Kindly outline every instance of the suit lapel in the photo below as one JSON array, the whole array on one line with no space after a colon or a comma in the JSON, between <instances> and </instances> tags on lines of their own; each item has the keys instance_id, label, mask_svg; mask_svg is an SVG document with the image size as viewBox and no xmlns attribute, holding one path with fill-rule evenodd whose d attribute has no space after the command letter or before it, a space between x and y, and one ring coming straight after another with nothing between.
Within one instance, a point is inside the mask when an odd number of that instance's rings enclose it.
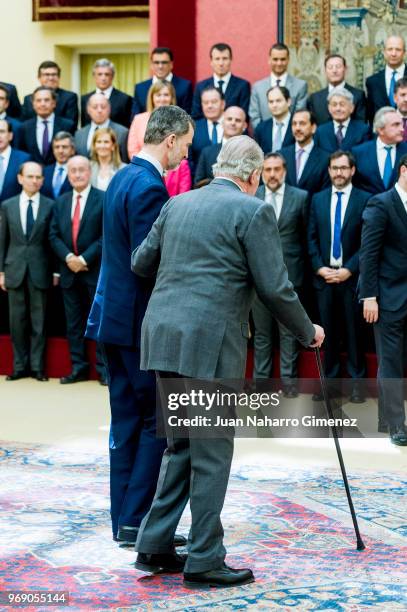
<instances>
[{"instance_id":1,"label":"suit lapel","mask_svg":"<svg viewBox=\"0 0 407 612\"><path fill-rule=\"evenodd\" d=\"M368 166L376 177L376 180L380 183L382 191L386 191L384 185L380 172L378 157L376 151L376 140L373 140L370 148L368 152Z\"/></svg>"},{"instance_id":2,"label":"suit lapel","mask_svg":"<svg viewBox=\"0 0 407 612\"><path fill-rule=\"evenodd\" d=\"M16 196L13 203L13 206L10 207L10 213L11 217L17 228L24 240L25 238L26 240L26 236L23 231L22 222L21 224L20 208L19 204L20 196Z\"/></svg>"},{"instance_id":3,"label":"suit lapel","mask_svg":"<svg viewBox=\"0 0 407 612\"><path fill-rule=\"evenodd\" d=\"M355 206L354 197L354 188L352 187L350 194L349 200L347 205L343 222L341 230L341 236L344 229L345 227L351 218L354 211L354 204Z\"/></svg>"},{"instance_id":4,"label":"suit lapel","mask_svg":"<svg viewBox=\"0 0 407 612\"><path fill-rule=\"evenodd\" d=\"M314 159L317 155L316 146L314 146L311 151L305 164L299 181L298 184L299 185L303 184L312 172L313 171L315 166Z\"/></svg>"},{"instance_id":5,"label":"suit lapel","mask_svg":"<svg viewBox=\"0 0 407 612\"><path fill-rule=\"evenodd\" d=\"M407 213L404 205L396 189L394 187L392 190L392 196L394 203L396 212L404 226L407 231Z\"/></svg>"},{"instance_id":6,"label":"suit lapel","mask_svg":"<svg viewBox=\"0 0 407 612\"><path fill-rule=\"evenodd\" d=\"M329 125L329 130L327 136L328 139L331 146L338 148L335 132L335 128L334 123L332 120ZM346 136L344 140L345 142L347 135L348 137L349 130L349 128L346 133Z\"/></svg>"},{"instance_id":7,"label":"suit lapel","mask_svg":"<svg viewBox=\"0 0 407 612\"><path fill-rule=\"evenodd\" d=\"M38 228L40 224L45 217L47 212L47 205L44 201L42 197L40 196L39 204L37 214L37 216L34 223L32 231L28 241L31 241L32 239L35 235L38 230Z\"/></svg>"},{"instance_id":8,"label":"suit lapel","mask_svg":"<svg viewBox=\"0 0 407 612\"><path fill-rule=\"evenodd\" d=\"M78 239L84 226L92 211L92 207L94 196L93 188L91 188L89 193L80 223L79 228L78 235Z\"/></svg>"}]
</instances>

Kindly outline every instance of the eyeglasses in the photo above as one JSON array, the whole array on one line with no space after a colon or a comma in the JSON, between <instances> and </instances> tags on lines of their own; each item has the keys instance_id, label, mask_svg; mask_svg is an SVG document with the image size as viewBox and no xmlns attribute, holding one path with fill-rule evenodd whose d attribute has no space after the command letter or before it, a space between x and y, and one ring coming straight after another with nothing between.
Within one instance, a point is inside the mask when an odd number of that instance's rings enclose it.
<instances>
[{"instance_id":1,"label":"eyeglasses","mask_svg":"<svg viewBox=\"0 0 407 612\"><path fill-rule=\"evenodd\" d=\"M152 61L153 65L167 65L171 62L167 60L163 61L165 60L161 61Z\"/></svg>"},{"instance_id":2,"label":"eyeglasses","mask_svg":"<svg viewBox=\"0 0 407 612\"><path fill-rule=\"evenodd\" d=\"M343 171L351 169L351 167L349 166L331 166L330 169L334 172Z\"/></svg>"},{"instance_id":3,"label":"eyeglasses","mask_svg":"<svg viewBox=\"0 0 407 612\"><path fill-rule=\"evenodd\" d=\"M59 74L56 72L51 72L53 73L47 72L41 72L41 76L46 77L59 77Z\"/></svg>"}]
</instances>

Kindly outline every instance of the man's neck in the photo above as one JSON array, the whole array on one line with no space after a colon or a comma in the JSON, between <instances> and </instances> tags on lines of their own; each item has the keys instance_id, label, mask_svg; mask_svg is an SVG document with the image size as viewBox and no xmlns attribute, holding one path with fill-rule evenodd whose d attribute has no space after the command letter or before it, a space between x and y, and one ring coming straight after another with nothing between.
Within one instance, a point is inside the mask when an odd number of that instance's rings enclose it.
<instances>
[{"instance_id":1,"label":"man's neck","mask_svg":"<svg viewBox=\"0 0 407 612\"><path fill-rule=\"evenodd\" d=\"M0 149L0 155L3 155L8 149L10 145L8 143L7 146L3 147L5 148Z\"/></svg>"},{"instance_id":2,"label":"man's neck","mask_svg":"<svg viewBox=\"0 0 407 612\"><path fill-rule=\"evenodd\" d=\"M24 194L28 199L32 199L38 192L27 192L26 190L22 190L22 194Z\"/></svg>"},{"instance_id":3,"label":"man's neck","mask_svg":"<svg viewBox=\"0 0 407 612\"><path fill-rule=\"evenodd\" d=\"M278 115L272 115L273 119L277 122L284 122L284 121L289 115L289 111L288 111L282 115L276 116Z\"/></svg>"},{"instance_id":4,"label":"man's neck","mask_svg":"<svg viewBox=\"0 0 407 612\"><path fill-rule=\"evenodd\" d=\"M167 170L168 163L165 154L161 145L148 145L144 144L141 151L149 155L155 159L161 165L164 170Z\"/></svg>"},{"instance_id":5,"label":"man's neck","mask_svg":"<svg viewBox=\"0 0 407 612\"><path fill-rule=\"evenodd\" d=\"M82 194L89 186L89 184L84 187L78 188L74 187L74 191L79 194Z\"/></svg>"},{"instance_id":6,"label":"man's neck","mask_svg":"<svg viewBox=\"0 0 407 612\"><path fill-rule=\"evenodd\" d=\"M394 142L390 142L387 138L384 138L380 136L378 136L378 139L383 145L388 146L395 146L398 144Z\"/></svg>"},{"instance_id":7,"label":"man's neck","mask_svg":"<svg viewBox=\"0 0 407 612\"><path fill-rule=\"evenodd\" d=\"M304 148L311 144L313 142L313 138L312 137L306 141L301 143L297 141L296 140L297 145L301 148Z\"/></svg>"},{"instance_id":8,"label":"man's neck","mask_svg":"<svg viewBox=\"0 0 407 612\"><path fill-rule=\"evenodd\" d=\"M53 114L53 112L51 112L51 113L45 116L44 116L37 114L37 117L40 121L49 120L50 118Z\"/></svg>"},{"instance_id":9,"label":"man's neck","mask_svg":"<svg viewBox=\"0 0 407 612\"><path fill-rule=\"evenodd\" d=\"M401 63L396 66L391 66L388 64L386 65L389 70L394 71L396 70L397 72L400 68L400 67L404 65L404 61L401 62Z\"/></svg>"}]
</instances>

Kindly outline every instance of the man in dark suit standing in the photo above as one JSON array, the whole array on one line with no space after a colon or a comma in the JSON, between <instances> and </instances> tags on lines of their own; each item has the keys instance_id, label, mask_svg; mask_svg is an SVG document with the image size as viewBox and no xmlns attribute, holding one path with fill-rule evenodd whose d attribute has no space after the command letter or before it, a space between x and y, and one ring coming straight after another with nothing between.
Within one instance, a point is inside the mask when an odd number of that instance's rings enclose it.
<instances>
[{"instance_id":1,"label":"man in dark suit standing","mask_svg":"<svg viewBox=\"0 0 407 612\"><path fill-rule=\"evenodd\" d=\"M403 142L407 142L407 78L403 77L397 81L394 90L394 98L396 105L397 110L402 118L403 128Z\"/></svg>"},{"instance_id":2,"label":"man in dark suit standing","mask_svg":"<svg viewBox=\"0 0 407 612\"><path fill-rule=\"evenodd\" d=\"M111 109L110 116L112 121L129 128L131 120L132 98L127 94L117 89L113 85L113 81L115 74L115 66L110 60L103 58L97 60L93 67L93 74L95 81L96 89L88 93L81 96L81 123L82 127L90 123L91 119L87 112L87 104L90 97L96 93L102 94L109 100Z\"/></svg>"},{"instance_id":3,"label":"man in dark suit standing","mask_svg":"<svg viewBox=\"0 0 407 612\"><path fill-rule=\"evenodd\" d=\"M363 216L362 240L360 254L360 280L359 295L363 303L363 313L367 323L373 323L378 361L378 371L377 376L382 398L382 407L389 429L391 441L397 445L407 446L407 434L405 426L404 391L404 378L405 358L407 351L407 227L407 155L403 155L399 163L398 180L392 189L371 198L366 206Z\"/></svg>"},{"instance_id":4,"label":"man in dark suit standing","mask_svg":"<svg viewBox=\"0 0 407 612\"><path fill-rule=\"evenodd\" d=\"M26 162L21 166L18 176L18 180L22 188L21 194L2 202L0 213L0 288L8 293L10 330L13 348L13 373L6 378L11 381L30 376L40 381L47 381L44 371L45 333L45 315L47 290L52 284L52 258L48 240L49 225L52 214L53 201L39 194L43 179L41 165L31 162Z\"/></svg>"},{"instance_id":5,"label":"man in dark suit standing","mask_svg":"<svg viewBox=\"0 0 407 612\"><path fill-rule=\"evenodd\" d=\"M21 121L18 120L9 116L9 109L10 103L9 92L6 86L0 84L0 120L7 120L11 126L13 135L13 138L10 144L14 148L18 148L19 142L19 133L21 126Z\"/></svg>"},{"instance_id":6,"label":"man in dark suit standing","mask_svg":"<svg viewBox=\"0 0 407 612\"><path fill-rule=\"evenodd\" d=\"M350 401L354 403L360 403L364 401L362 389L357 382L365 376L365 363L361 341L361 311L356 294L359 272L359 254L362 226L362 213L370 194L353 187L352 181L355 171L355 161L352 154L338 150L330 156L329 171L332 187L315 194L312 199L308 229L308 248L314 274L313 283L316 290L321 321L326 333L324 348L324 361L326 376L330 378L340 377L340 344L342 324L346 334L347 350L347 372L354 381Z\"/></svg>"},{"instance_id":7,"label":"man in dark suit standing","mask_svg":"<svg viewBox=\"0 0 407 612\"><path fill-rule=\"evenodd\" d=\"M76 130L78 123L78 98L76 93L63 89L59 87L61 70L57 63L50 61L43 61L38 68L38 79L41 87L45 87L53 89L56 95L56 101L55 114L63 118L72 122L73 126L73 130ZM24 121L35 117L36 112L32 103L32 94L25 95L22 111L22 117Z\"/></svg>"},{"instance_id":8,"label":"man in dark suit standing","mask_svg":"<svg viewBox=\"0 0 407 612\"><path fill-rule=\"evenodd\" d=\"M400 78L407 77L407 70L404 59L405 57L405 46L404 39L400 36L390 36L385 43L383 54L386 64L384 69L372 75L366 79L367 101L367 119L372 123L375 115L378 110L383 107L388 106L396 107L394 96L395 85Z\"/></svg>"},{"instance_id":9,"label":"man in dark suit standing","mask_svg":"<svg viewBox=\"0 0 407 612\"><path fill-rule=\"evenodd\" d=\"M0 202L16 195L21 192L21 185L17 178L18 173L21 165L30 159L30 156L24 152L10 147L13 138L13 134L11 124L5 120L0 120Z\"/></svg>"},{"instance_id":10,"label":"man in dark suit standing","mask_svg":"<svg viewBox=\"0 0 407 612\"><path fill-rule=\"evenodd\" d=\"M10 103L8 111L9 115L14 118L19 120L21 119L22 109L21 105L15 85L8 83L0 81L0 85L6 87L7 91L8 89Z\"/></svg>"},{"instance_id":11,"label":"man in dark suit standing","mask_svg":"<svg viewBox=\"0 0 407 612\"><path fill-rule=\"evenodd\" d=\"M200 154L195 176L195 187L200 187L209 182L213 179L213 174L212 167L215 162L224 142L229 138L236 136L242 135L247 128L246 115L243 109L235 106L230 106L224 112L222 121L223 129L223 137L221 143L210 145L204 148Z\"/></svg>"},{"instance_id":12,"label":"man in dark suit standing","mask_svg":"<svg viewBox=\"0 0 407 612\"><path fill-rule=\"evenodd\" d=\"M256 127L254 133L254 137L262 149L264 153L279 151L281 148L289 146L295 142L292 131L290 110L291 104L290 94L287 88L283 86L273 86L266 92L269 109L272 117L260 122Z\"/></svg>"},{"instance_id":13,"label":"man in dark suit standing","mask_svg":"<svg viewBox=\"0 0 407 612\"><path fill-rule=\"evenodd\" d=\"M44 180L41 191L44 195L55 200L61 195L72 189L68 179L67 162L75 153L74 137L68 132L61 131L55 134L52 143L53 152L56 162L53 164L44 168Z\"/></svg>"},{"instance_id":14,"label":"man in dark suit standing","mask_svg":"<svg viewBox=\"0 0 407 612\"><path fill-rule=\"evenodd\" d=\"M196 121L194 137L190 153L190 162L192 174L194 174L197 163L202 150L207 146L221 143L223 136L223 125L222 123L225 104L223 96L217 88L213 87L209 87L202 91L201 97L201 101L204 117Z\"/></svg>"},{"instance_id":15,"label":"man in dark suit standing","mask_svg":"<svg viewBox=\"0 0 407 612\"><path fill-rule=\"evenodd\" d=\"M50 241L52 248L60 263L60 283L63 296L70 353L72 365L72 373L60 379L61 384L68 384L87 380L89 376L89 366L84 335L88 316L96 288L100 265L102 245L102 217L104 193L90 186L91 169L89 160L82 156L74 156L67 162L68 178L73 190L59 196L55 204L50 230ZM102 384L106 384L106 374L98 346L96 367Z\"/></svg>"},{"instance_id":16,"label":"man in dark suit standing","mask_svg":"<svg viewBox=\"0 0 407 612\"><path fill-rule=\"evenodd\" d=\"M347 67L345 58L337 54L331 54L326 57L324 64L325 66L325 73L328 84L328 86L310 95L307 102L307 108L315 115L318 126L331 120L331 114L328 108L328 96L334 88L340 87L345 89L351 93L353 97L353 109L351 115L352 119L362 121L366 121L366 99L364 91L356 88L348 84L345 79Z\"/></svg>"},{"instance_id":17,"label":"man in dark suit standing","mask_svg":"<svg viewBox=\"0 0 407 612\"><path fill-rule=\"evenodd\" d=\"M133 115L146 111L146 104L148 91L153 83L159 80L163 80L170 81L175 89L176 95L177 105L190 113L192 102L192 84L189 80L179 77L173 73L173 51L167 47L155 47L152 52L150 65L153 77L135 85L132 112Z\"/></svg>"},{"instance_id":18,"label":"man in dark suit standing","mask_svg":"<svg viewBox=\"0 0 407 612\"><path fill-rule=\"evenodd\" d=\"M67 131L73 134L74 128L72 121L63 118L55 114L56 102L57 101L55 90L48 87L40 86L33 92L32 99L33 106L35 113L35 117L24 121L21 127L20 134L20 143L21 149L29 153L31 158L35 161L44 165L49 165L55 162L51 144L55 134L60 131Z\"/></svg>"},{"instance_id":19,"label":"man in dark suit standing","mask_svg":"<svg viewBox=\"0 0 407 612\"><path fill-rule=\"evenodd\" d=\"M232 55L232 49L228 44L222 43L215 43L210 50L210 64L213 71L213 76L198 82L195 87L191 114L194 119L199 119L203 117L201 102L201 92L209 86L218 88L223 95L225 100L225 108L232 106L236 106L242 108L248 116L250 97L250 85L248 81L235 76L231 73Z\"/></svg>"},{"instance_id":20,"label":"man in dark suit standing","mask_svg":"<svg viewBox=\"0 0 407 612\"><path fill-rule=\"evenodd\" d=\"M163 208L149 235L132 256L132 271L143 277L156 277L156 283L143 321L141 367L146 370L156 370L159 389L165 387L165 378L178 378L180 386L188 389L187 377L203 379L242 379L245 371L249 315L255 288L263 301L305 346L322 344L323 330L312 325L289 281L282 255L275 216L273 209L254 196L258 187L264 155L255 141L244 135L227 140L214 170L215 178L210 185L175 197ZM138 553L135 568L152 573L158 569L183 573L186 587L225 587L254 582L251 569L232 569L224 563L226 552L223 542L223 529L220 516L225 497L233 453L233 427L224 426L217 437L208 439L202 431L196 436L182 437L169 426L168 413L164 413L169 445L164 455L156 494L150 510L142 522L136 546ZM175 556L172 541L178 522L189 499L192 519L188 545L188 557ZM192 402L187 407L187 414L193 414ZM220 413L215 409L210 416Z\"/></svg>"},{"instance_id":21,"label":"man in dark suit standing","mask_svg":"<svg viewBox=\"0 0 407 612\"><path fill-rule=\"evenodd\" d=\"M286 180L287 184L303 189L309 192L310 196L324 188L329 184L328 166L329 156L327 152L315 145L313 138L317 127L315 118L309 110L301 110L294 113L292 117L292 130L295 141L295 144L282 148L281 152L286 161L287 167L287 171Z\"/></svg>"},{"instance_id":22,"label":"man in dark suit standing","mask_svg":"<svg viewBox=\"0 0 407 612\"><path fill-rule=\"evenodd\" d=\"M356 161L356 171L354 183L359 188L372 194L381 193L391 188L397 180L397 169L400 158L407 152L407 143L403 143L403 127L402 118L396 110L388 106L380 109L375 115L373 129L377 136L375 140L366 142L351 149Z\"/></svg>"},{"instance_id":23,"label":"man in dark suit standing","mask_svg":"<svg viewBox=\"0 0 407 612\"><path fill-rule=\"evenodd\" d=\"M352 118L354 107L354 100L353 95L349 90L342 87L338 87L332 89L328 96L328 110L332 120L324 123L318 127L314 139L316 145L330 153L332 153L340 149L346 151L370 139L370 130L368 125L363 121Z\"/></svg>"},{"instance_id":24,"label":"man in dark suit standing","mask_svg":"<svg viewBox=\"0 0 407 612\"><path fill-rule=\"evenodd\" d=\"M256 192L256 196L265 202L271 205L275 212L283 256L288 273L288 277L297 293L302 287L304 276L305 242L304 237L308 213L308 192L285 184L286 162L281 153L270 153L265 156L262 174L263 183ZM276 321L267 307L257 296L253 302L252 313L255 327L254 344L254 369L253 378L257 380L270 378L272 371L273 331ZM280 338L280 372L285 396L292 398L298 396L298 391L296 382L297 376L298 344L295 336L282 324L277 322Z\"/></svg>"},{"instance_id":25,"label":"man in dark suit standing","mask_svg":"<svg viewBox=\"0 0 407 612\"><path fill-rule=\"evenodd\" d=\"M193 134L192 121L185 111L175 106L163 106L153 112L147 125L143 149L128 165L114 176L106 193L104 207L103 258L97 289L88 322L87 336L103 343L108 369L111 413L110 452L110 490L113 539L125 542L135 542L139 526L154 497L165 441L156 437L155 407L157 403L154 374L140 371L140 343L141 325L153 284L132 274L129 263L132 250L138 246L146 236L168 197L163 178L163 171L176 168L186 156Z\"/></svg>"}]
</instances>

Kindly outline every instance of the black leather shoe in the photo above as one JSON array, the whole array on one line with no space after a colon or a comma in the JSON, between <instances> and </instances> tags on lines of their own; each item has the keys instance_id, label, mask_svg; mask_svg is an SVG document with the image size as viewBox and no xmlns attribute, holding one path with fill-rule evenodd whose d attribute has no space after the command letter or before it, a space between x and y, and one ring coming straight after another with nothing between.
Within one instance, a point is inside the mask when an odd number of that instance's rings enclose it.
<instances>
[{"instance_id":1,"label":"black leather shoe","mask_svg":"<svg viewBox=\"0 0 407 612\"><path fill-rule=\"evenodd\" d=\"M389 431L388 425L384 422L382 421L378 421L378 426L377 431L380 433L388 433Z\"/></svg>"},{"instance_id":2,"label":"black leather shoe","mask_svg":"<svg viewBox=\"0 0 407 612\"><path fill-rule=\"evenodd\" d=\"M251 570L246 568L238 569L231 568L224 564L219 568L200 573L184 573L184 586L191 588L206 588L215 587L222 588L251 583L255 581L254 575Z\"/></svg>"},{"instance_id":3,"label":"black leather shoe","mask_svg":"<svg viewBox=\"0 0 407 612\"><path fill-rule=\"evenodd\" d=\"M99 381L100 385L104 386L108 386L108 381L106 376L101 376L99 379Z\"/></svg>"},{"instance_id":4,"label":"black leather shoe","mask_svg":"<svg viewBox=\"0 0 407 612\"><path fill-rule=\"evenodd\" d=\"M407 446L407 433L404 427L400 425L400 427L392 429L390 429L390 439L393 444L400 446Z\"/></svg>"},{"instance_id":5,"label":"black leather shoe","mask_svg":"<svg viewBox=\"0 0 407 612\"><path fill-rule=\"evenodd\" d=\"M121 548L134 547L138 534L138 527L124 526L119 526L117 534L117 540ZM187 540L183 535L175 534L173 543L175 547L186 546Z\"/></svg>"},{"instance_id":6,"label":"black leather shoe","mask_svg":"<svg viewBox=\"0 0 407 612\"><path fill-rule=\"evenodd\" d=\"M160 572L177 573L183 572L183 571L187 557L186 553L181 555L174 552L170 553L160 554L138 553L137 559L135 563L135 568L145 572L154 573Z\"/></svg>"},{"instance_id":7,"label":"black leather shoe","mask_svg":"<svg viewBox=\"0 0 407 612\"><path fill-rule=\"evenodd\" d=\"M299 395L297 387L294 385L288 385L283 388L283 394L285 398L295 398Z\"/></svg>"},{"instance_id":8,"label":"black leather shoe","mask_svg":"<svg viewBox=\"0 0 407 612\"><path fill-rule=\"evenodd\" d=\"M88 372L86 371L80 371L78 372L73 372L69 375L60 379L60 384L71 384L73 383L87 381L88 379Z\"/></svg>"},{"instance_id":9,"label":"black leather shoe","mask_svg":"<svg viewBox=\"0 0 407 612\"><path fill-rule=\"evenodd\" d=\"M33 378L38 381L48 381L49 379L45 374L43 370L39 370L37 371L32 371L31 376Z\"/></svg>"},{"instance_id":10,"label":"black leather shoe","mask_svg":"<svg viewBox=\"0 0 407 612\"><path fill-rule=\"evenodd\" d=\"M26 378L29 376L28 372L24 371L13 371L11 375L6 376L6 380L9 381L20 380L18 379Z\"/></svg>"},{"instance_id":11,"label":"black leather shoe","mask_svg":"<svg viewBox=\"0 0 407 612\"><path fill-rule=\"evenodd\" d=\"M353 388L349 399L350 403L358 404L365 403L365 398L359 386L354 386Z\"/></svg>"}]
</instances>

